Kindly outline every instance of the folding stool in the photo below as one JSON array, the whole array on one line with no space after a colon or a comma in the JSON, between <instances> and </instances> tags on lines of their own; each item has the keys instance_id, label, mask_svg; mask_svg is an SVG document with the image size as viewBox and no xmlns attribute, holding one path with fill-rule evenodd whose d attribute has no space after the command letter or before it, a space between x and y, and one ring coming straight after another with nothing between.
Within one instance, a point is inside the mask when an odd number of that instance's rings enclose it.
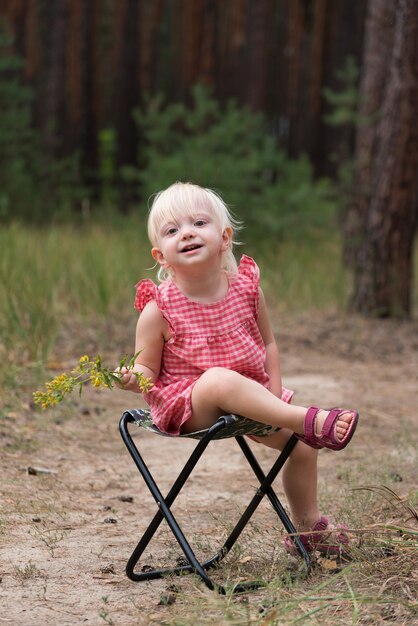
<instances>
[{"instance_id":1,"label":"folding stool","mask_svg":"<svg viewBox=\"0 0 418 626\"><path fill-rule=\"evenodd\" d=\"M152 423L149 410L133 409L124 412L120 420L119 427L122 438L158 506L158 510L130 557L126 567L127 576L134 581L141 581L159 578L169 574L180 574L193 572L199 576L209 589L225 594L226 590L224 586L216 584L207 574L207 570L217 565L231 549L263 498L266 495L305 562L306 574L310 573L311 563L309 554L301 541L293 524L280 501L271 486L298 441L296 436L292 435L266 476L244 438L246 434L265 435L277 431L275 428L234 415L225 415L219 418L217 422L208 429L175 437L199 439L197 444L166 497L162 495L157 485L130 434L128 424L134 424L159 435L173 437L160 431ZM202 563L198 561L191 546L172 513L170 508L211 440L231 437L235 438L260 484L255 494L234 528L225 541L223 545L213 557ZM153 537L164 518L185 555L185 564L164 568L147 569L137 573L134 570L141 556ZM261 582L248 582L233 586L232 592L236 593L263 586Z\"/></svg>"}]
</instances>

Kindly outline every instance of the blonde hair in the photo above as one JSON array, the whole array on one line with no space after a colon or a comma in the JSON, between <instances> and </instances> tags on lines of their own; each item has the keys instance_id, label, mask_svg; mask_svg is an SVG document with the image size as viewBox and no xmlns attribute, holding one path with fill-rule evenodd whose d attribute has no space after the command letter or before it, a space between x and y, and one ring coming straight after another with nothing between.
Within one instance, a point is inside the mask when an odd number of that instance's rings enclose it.
<instances>
[{"instance_id":1,"label":"blonde hair","mask_svg":"<svg viewBox=\"0 0 418 626\"><path fill-rule=\"evenodd\" d=\"M241 227L241 223L234 218L224 201L215 191L190 183L176 182L166 189L157 193L154 197L148 216L148 236L152 246L157 246L161 230L164 224L177 220L179 212L194 216L201 210L211 210L222 232L227 227L231 227L234 235ZM232 249L233 245L240 243L233 239L230 246L223 254L223 269L232 273L237 273L237 263ZM161 282L171 276L168 269L160 267L158 273L158 278Z\"/></svg>"}]
</instances>

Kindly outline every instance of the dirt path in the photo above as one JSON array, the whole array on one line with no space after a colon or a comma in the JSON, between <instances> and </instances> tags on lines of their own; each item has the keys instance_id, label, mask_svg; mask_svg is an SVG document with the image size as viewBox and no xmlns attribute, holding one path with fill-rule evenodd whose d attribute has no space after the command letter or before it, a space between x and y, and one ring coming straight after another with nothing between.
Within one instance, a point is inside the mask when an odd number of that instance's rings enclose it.
<instances>
[{"instance_id":1,"label":"dirt path","mask_svg":"<svg viewBox=\"0 0 418 626\"><path fill-rule=\"evenodd\" d=\"M0 539L0 592L1 600L0 623L17 625L130 624L167 623L174 613L181 614L181 608L160 605L161 597L167 591L167 581L138 584L130 582L124 574L125 562L155 508L132 464L117 432L117 421L123 410L135 403L136 397L120 391L96 392L89 390L78 405L61 409L47 415L31 412L27 405L28 396L22 399L23 410L6 415L2 424ZM279 332L285 384L297 390L300 403L357 406L363 418L352 445L337 456L324 450L320 456L321 487L320 496L324 511L338 517L347 512L347 486L375 484L384 482L403 496L417 490L417 459L418 323L368 322L359 319L317 315L283 320ZM216 544L211 509L224 517L225 524L247 500L252 479L234 441L214 443L198 467L187 496L181 498L175 511L193 530L205 525L203 539ZM146 433L142 435L148 456L165 489L180 467L193 442L164 440ZM257 523L276 535L275 542L281 546L280 528L276 532L272 514L267 503L257 513ZM168 533L162 532L149 560L166 552ZM359 511L353 503L353 521L365 525L372 521L370 511ZM203 589L194 580L181 582L184 592L202 597ZM257 446L261 459L272 460L273 451ZM51 473L28 473L28 468L42 468ZM243 550L251 550L251 541Z\"/></svg>"}]
</instances>

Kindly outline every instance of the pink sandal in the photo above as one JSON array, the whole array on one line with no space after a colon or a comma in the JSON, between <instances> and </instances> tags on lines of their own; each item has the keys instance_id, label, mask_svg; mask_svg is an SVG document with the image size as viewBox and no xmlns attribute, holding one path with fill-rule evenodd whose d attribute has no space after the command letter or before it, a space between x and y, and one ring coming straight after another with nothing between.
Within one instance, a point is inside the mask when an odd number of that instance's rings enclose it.
<instances>
[{"instance_id":1,"label":"pink sandal","mask_svg":"<svg viewBox=\"0 0 418 626\"><path fill-rule=\"evenodd\" d=\"M349 538L346 532L348 529L347 525L341 524L328 530L329 522L327 517L323 516L305 533L300 533L299 537L308 552L318 551L324 555L341 555L344 549L349 543ZM293 555L298 553L296 546L290 537L286 537L284 541L284 546L287 552Z\"/></svg>"},{"instance_id":2,"label":"pink sandal","mask_svg":"<svg viewBox=\"0 0 418 626\"><path fill-rule=\"evenodd\" d=\"M359 413L347 409L337 408L331 409L324 423L320 435L315 434L315 425L318 414L321 409L317 407L310 407L306 414L304 424L304 435L295 434L297 437L309 446L317 449L325 447L334 450L340 450L346 447L350 441L356 429L359 417ZM353 416L346 434L342 440L338 439L335 433L336 424L339 418L346 413L351 413Z\"/></svg>"}]
</instances>

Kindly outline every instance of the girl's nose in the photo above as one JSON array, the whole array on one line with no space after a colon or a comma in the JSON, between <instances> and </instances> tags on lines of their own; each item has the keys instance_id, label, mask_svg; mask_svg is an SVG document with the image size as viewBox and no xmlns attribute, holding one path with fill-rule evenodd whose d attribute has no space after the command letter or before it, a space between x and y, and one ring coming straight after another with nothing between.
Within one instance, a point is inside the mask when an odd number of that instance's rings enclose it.
<instances>
[{"instance_id":1,"label":"girl's nose","mask_svg":"<svg viewBox=\"0 0 418 626\"><path fill-rule=\"evenodd\" d=\"M188 227L184 229L182 233L182 239L189 239L195 235L190 227Z\"/></svg>"}]
</instances>

